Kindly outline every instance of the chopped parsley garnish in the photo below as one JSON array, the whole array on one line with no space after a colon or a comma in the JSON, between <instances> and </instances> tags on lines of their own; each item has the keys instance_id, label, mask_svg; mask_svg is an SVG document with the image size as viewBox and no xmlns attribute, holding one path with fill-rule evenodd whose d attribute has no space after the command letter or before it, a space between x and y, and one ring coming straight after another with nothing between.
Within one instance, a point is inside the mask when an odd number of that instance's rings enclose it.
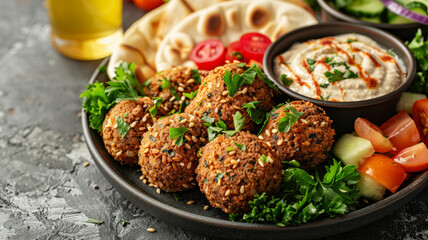
<instances>
[{"instance_id":1,"label":"chopped parsley garnish","mask_svg":"<svg viewBox=\"0 0 428 240\"><path fill-rule=\"evenodd\" d=\"M123 139L126 135L130 129L131 128L129 124L124 121L119 115L116 119L117 126L117 130L121 138Z\"/></svg>"},{"instance_id":2,"label":"chopped parsley garnish","mask_svg":"<svg viewBox=\"0 0 428 240\"><path fill-rule=\"evenodd\" d=\"M215 120L215 119L207 115L203 117L200 119L206 122L202 124L206 125L204 126L210 127L212 123L213 124Z\"/></svg>"},{"instance_id":3,"label":"chopped parsley garnish","mask_svg":"<svg viewBox=\"0 0 428 240\"><path fill-rule=\"evenodd\" d=\"M247 150L246 149L246 148L245 144L239 144L235 142L234 141L234 145L239 149L243 151Z\"/></svg>"},{"instance_id":4,"label":"chopped parsley garnish","mask_svg":"<svg viewBox=\"0 0 428 240\"><path fill-rule=\"evenodd\" d=\"M158 80L161 82L161 89L163 90L167 89L170 85L170 79L171 78L167 77L163 79Z\"/></svg>"},{"instance_id":5,"label":"chopped parsley garnish","mask_svg":"<svg viewBox=\"0 0 428 240\"><path fill-rule=\"evenodd\" d=\"M424 39L421 29L418 30L414 37L410 42L406 42L406 44L413 54L417 62L416 72L416 76L412 84L408 90L415 93L421 93L428 94L428 39Z\"/></svg>"},{"instance_id":6,"label":"chopped parsley garnish","mask_svg":"<svg viewBox=\"0 0 428 240\"><path fill-rule=\"evenodd\" d=\"M169 89L171 93L176 99L178 102L180 99L180 97L175 89L171 86L170 89Z\"/></svg>"},{"instance_id":7,"label":"chopped parsley garnish","mask_svg":"<svg viewBox=\"0 0 428 240\"><path fill-rule=\"evenodd\" d=\"M219 173L221 172L217 173L216 177L215 178L215 182L218 183L220 179L222 179L224 175L222 174L224 173Z\"/></svg>"},{"instance_id":8,"label":"chopped parsley garnish","mask_svg":"<svg viewBox=\"0 0 428 240\"><path fill-rule=\"evenodd\" d=\"M281 77L281 82L282 82L284 86L289 87L293 81L290 77L289 79L286 74L282 74Z\"/></svg>"},{"instance_id":9,"label":"chopped parsley garnish","mask_svg":"<svg viewBox=\"0 0 428 240\"><path fill-rule=\"evenodd\" d=\"M244 58L242 53L238 51L234 51L230 53L230 57L234 57L239 60L243 60L243 58Z\"/></svg>"},{"instance_id":10,"label":"chopped parsley garnish","mask_svg":"<svg viewBox=\"0 0 428 240\"><path fill-rule=\"evenodd\" d=\"M357 42L359 40L355 39L349 39L348 38L347 43Z\"/></svg>"},{"instance_id":11,"label":"chopped parsley garnish","mask_svg":"<svg viewBox=\"0 0 428 240\"><path fill-rule=\"evenodd\" d=\"M129 222L124 220L120 220L120 222L119 223L123 226L121 227L125 227L128 223L129 225Z\"/></svg>"},{"instance_id":12,"label":"chopped parsley garnish","mask_svg":"<svg viewBox=\"0 0 428 240\"><path fill-rule=\"evenodd\" d=\"M89 218L91 219L89 219L85 222L89 223L98 224L102 224L103 222L104 221L100 220Z\"/></svg>"},{"instance_id":13,"label":"chopped parsley garnish","mask_svg":"<svg viewBox=\"0 0 428 240\"><path fill-rule=\"evenodd\" d=\"M334 56L330 57L326 57L324 60L325 63L330 63L334 58Z\"/></svg>"},{"instance_id":14,"label":"chopped parsley garnish","mask_svg":"<svg viewBox=\"0 0 428 240\"><path fill-rule=\"evenodd\" d=\"M201 77L199 73L198 69L193 69L191 70L192 74L192 77L195 81L197 83L201 83Z\"/></svg>"},{"instance_id":15,"label":"chopped parsley garnish","mask_svg":"<svg viewBox=\"0 0 428 240\"><path fill-rule=\"evenodd\" d=\"M187 97L188 99L193 100L193 98L197 95L198 91L198 90L188 93L183 93L183 96Z\"/></svg>"},{"instance_id":16,"label":"chopped parsley garnish","mask_svg":"<svg viewBox=\"0 0 428 240\"><path fill-rule=\"evenodd\" d=\"M169 135L170 139L174 139L177 138L175 142L175 144L178 148L179 147L182 145L183 141L183 135L190 130L186 129L188 128L183 127L180 127L176 128L170 128L169 131Z\"/></svg>"},{"instance_id":17,"label":"chopped parsley garnish","mask_svg":"<svg viewBox=\"0 0 428 240\"><path fill-rule=\"evenodd\" d=\"M172 194L176 201L180 201L182 199L181 196L176 193L174 193Z\"/></svg>"},{"instance_id":18,"label":"chopped parsley garnish","mask_svg":"<svg viewBox=\"0 0 428 240\"><path fill-rule=\"evenodd\" d=\"M285 132L289 132L289 131L291 128L298 120L304 113L305 112L300 112L290 105L286 107L292 112L285 112L286 116L285 116L280 119L279 120L278 131L282 133Z\"/></svg>"},{"instance_id":19,"label":"chopped parsley garnish","mask_svg":"<svg viewBox=\"0 0 428 240\"><path fill-rule=\"evenodd\" d=\"M306 61L309 66L308 69L311 73L315 68L316 64L316 60L309 58L307 58Z\"/></svg>"},{"instance_id":20,"label":"chopped parsley garnish","mask_svg":"<svg viewBox=\"0 0 428 240\"><path fill-rule=\"evenodd\" d=\"M327 79L330 83L333 82L339 81L351 78L358 78L359 76L358 74L354 72L349 70L345 72L340 71L336 69L335 68L334 73L327 71L323 74L327 77Z\"/></svg>"},{"instance_id":21,"label":"chopped parsley garnish","mask_svg":"<svg viewBox=\"0 0 428 240\"><path fill-rule=\"evenodd\" d=\"M325 83L324 84L320 84L318 85L322 88L327 88L330 84L329 83Z\"/></svg>"},{"instance_id":22,"label":"chopped parsley garnish","mask_svg":"<svg viewBox=\"0 0 428 240\"><path fill-rule=\"evenodd\" d=\"M250 117L256 124L260 124L265 121L267 111L265 107L262 105L258 105L262 102L260 101L252 101L247 103L242 106L245 109L247 109L247 112Z\"/></svg>"},{"instance_id":23,"label":"chopped parsley garnish","mask_svg":"<svg viewBox=\"0 0 428 240\"><path fill-rule=\"evenodd\" d=\"M230 71L228 70L227 69L223 77L223 81L224 81L228 89L229 96L234 97L234 96L238 91L240 87L244 84L244 80L240 75L236 73L232 75Z\"/></svg>"},{"instance_id":24,"label":"chopped parsley garnish","mask_svg":"<svg viewBox=\"0 0 428 240\"><path fill-rule=\"evenodd\" d=\"M329 94L327 97L322 97L324 96L320 95L321 100L328 101L328 100L330 96Z\"/></svg>"},{"instance_id":25,"label":"chopped parsley garnish","mask_svg":"<svg viewBox=\"0 0 428 240\"><path fill-rule=\"evenodd\" d=\"M331 62L327 63L332 67L343 66L345 66L346 69L348 69L351 67L345 62Z\"/></svg>"},{"instance_id":26,"label":"chopped parsley garnish","mask_svg":"<svg viewBox=\"0 0 428 240\"><path fill-rule=\"evenodd\" d=\"M232 115L233 117L234 124L235 130L231 130L223 131L227 136L232 136L238 132L241 131L244 126L245 120L245 119L239 111L236 111L235 114Z\"/></svg>"},{"instance_id":27,"label":"chopped parsley garnish","mask_svg":"<svg viewBox=\"0 0 428 240\"><path fill-rule=\"evenodd\" d=\"M240 68L242 68L246 66L246 64L244 61L243 63L239 63L237 66Z\"/></svg>"},{"instance_id":28,"label":"chopped parsley garnish","mask_svg":"<svg viewBox=\"0 0 428 240\"><path fill-rule=\"evenodd\" d=\"M290 166L284 170L283 179L280 188L280 192L277 196L268 197L266 193L259 195L255 195L253 200L249 202L250 208L250 212L243 214L233 214L229 215L232 221L242 221L250 223L260 222L263 223L272 223L281 226L285 226L302 224L318 218L328 217L333 218L339 215L342 215L356 208L361 195L356 185L360 177L355 165L349 165L342 167L340 163L333 159L332 165L326 167L325 175L321 179L317 170L313 176L301 168Z\"/></svg>"},{"instance_id":29,"label":"chopped parsley garnish","mask_svg":"<svg viewBox=\"0 0 428 240\"><path fill-rule=\"evenodd\" d=\"M154 101L154 106L152 106L149 110L150 115L152 119L156 116L157 112L157 108L162 104L163 98L161 97L154 97L152 98Z\"/></svg>"},{"instance_id":30,"label":"chopped parsley garnish","mask_svg":"<svg viewBox=\"0 0 428 240\"><path fill-rule=\"evenodd\" d=\"M260 156L258 160L259 161L263 162L268 163L267 156L263 154L263 155Z\"/></svg>"},{"instance_id":31,"label":"chopped parsley garnish","mask_svg":"<svg viewBox=\"0 0 428 240\"><path fill-rule=\"evenodd\" d=\"M229 152L236 150L232 147L229 147L226 149L228 153Z\"/></svg>"}]
</instances>

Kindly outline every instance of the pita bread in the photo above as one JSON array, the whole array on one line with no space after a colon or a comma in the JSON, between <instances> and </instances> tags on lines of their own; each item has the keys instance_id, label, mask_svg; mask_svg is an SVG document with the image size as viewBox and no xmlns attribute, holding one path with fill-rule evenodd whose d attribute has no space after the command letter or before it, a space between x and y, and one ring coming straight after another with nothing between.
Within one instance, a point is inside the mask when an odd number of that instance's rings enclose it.
<instances>
[{"instance_id":1,"label":"pita bread","mask_svg":"<svg viewBox=\"0 0 428 240\"><path fill-rule=\"evenodd\" d=\"M165 35L179 22L186 17L194 12L226 0L170 0L168 3L146 14L132 25L125 33L124 38L119 46L116 47L111 55L107 70L109 77L112 78L115 76L114 72L115 68L123 61L132 62L136 62L136 73L139 80L142 81L151 77L156 73L155 59L157 50ZM307 10L312 14L314 14L311 8L306 4L304 0L283 0L297 5ZM226 15L229 22L233 22L237 16L233 13L236 11L229 11ZM192 62L187 63L192 66ZM183 36L183 41L186 39ZM184 53L188 50L183 50ZM271 27L275 28L273 24Z\"/></svg>"},{"instance_id":2,"label":"pita bread","mask_svg":"<svg viewBox=\"0 0 428 240\"><path fill-rule=\"evenodd\" d=\"M157 72L176 66L184 65L190 67L196 67L195 63L189 60L189 55L195 44L206 39L215 38L223 42L226 46L231 42L239 40L240 36L247 32L259 32L267 36L273 41L282 35L294 29L301 27L318 23L316 19L311 13L296 5L282 1L266 0L254 0L250 2L246 1L233 1L220 3L193 13L184 19L178 24L166 35L158 49L155 63Z\"/></svg>"}]
</instances>

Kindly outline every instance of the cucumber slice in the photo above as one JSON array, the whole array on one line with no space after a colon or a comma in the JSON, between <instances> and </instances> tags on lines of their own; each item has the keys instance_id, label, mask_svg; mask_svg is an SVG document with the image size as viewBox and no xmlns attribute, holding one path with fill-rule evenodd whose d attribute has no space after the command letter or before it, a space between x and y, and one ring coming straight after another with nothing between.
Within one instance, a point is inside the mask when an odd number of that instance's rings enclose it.
<instances>
[{"instance_id":1,"label":"cucumber slice","mask_svg":"<svg viewBox=\"0 0 428 240\"><path fill-rule=\"evenodd\" d=\"M359 165L363 163L367 158L373 155L375 151L370 141L360 137L349 134L344 134L336 143L333 147L333 153L346 165Z\"/></svg>"},{"instance_id":2,"label":"cucumber slice","mask_svg":"<svg viewBox=\"0 0 428 240\"><path fill-rule=\"evenodd\" d=\"M427 98L427 96L423 94L419 94L407 92L405 92L401 97L396 107L397 112L404 110L411 115L412 113L413 105L416 101Z\"/></svg>"},{"instance_id":3,"label":"cucumber slice","mask_svg":"<svg viewBox=\"0 0 428 240\"><path fill-rule=\"evenodd\" d=\"M383 4L380 0L357 0L352 2L345 7L345 9L348 13L353 15L356 17L365 17L372 18L380 16L383 11L385 10L385 6Z\"/></svg>"},{"instance_id":4,"label":"cucumber slice","mask_svg":"<svg viewBox=\"0 0 428 240\"><path fill-rule=\"evenodd\" d=\"M357 184L357 187L363 197L373 200L378 201L382 199L384 194L386 190L386 188L369 176L365 174L359 174L362 176Z\"/></svg>"},{"instance_id":5,"label":"cucumber slice","mask_svg":"<svg viewBox=\"0 0 428 240\"><path fill-rule=\"evenodd\" d=\"M359 19L363 21L375 23L382 23L382 19L381 21L380 17L374 17L370 18L366 17L360 17Z\"/></svg>"},{"instance_id":6,"label":"cucumber slice","mask_svg":"<svg viewBox=\"0 0 428 240\"><path fill-rule=\"evenodd\" d=\"M403 6L404 6L408 7L406 5L408 4L417 3L421 4L425 6L425 8L428 8L428 1L426 0L396 0L396 2Z\"/></svg>"}]
</instances>

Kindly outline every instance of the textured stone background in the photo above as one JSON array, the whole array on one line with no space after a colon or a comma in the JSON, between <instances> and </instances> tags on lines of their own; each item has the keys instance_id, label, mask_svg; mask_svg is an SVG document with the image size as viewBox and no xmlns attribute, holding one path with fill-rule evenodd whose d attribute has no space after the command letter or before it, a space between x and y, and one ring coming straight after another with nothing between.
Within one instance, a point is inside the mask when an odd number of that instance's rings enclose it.
<instances>
[{"instance_id":1,"label":"textured stone background","mask_svg":"<svg viewBox=\"0 0 428 240\"><path fill-rule=\"evenodd\" d=\"M43 0L1 0L0 5L0 158L0 239L199 239L213 239L172 226L149 215L123 198L118 193L105 179L96 167L88 152L83 139L79 114L81 102L78 96L85 87L92 73L101 61L82 62L71 60L63 57L53 50L49 42L49 27ZM428 188L422 194L402 208L383 219L366 227L327 239L428 239ZM125 3L124 20L125 28L144 14L128 3ZM100 225L85 223L88 218L102 219L104 223ZM130 223L124 227L119 224L120 220L126 220ZM156 228L156 233L145 232L148 227ZM88 168L82 167L85 161L92 163ZM101 186L97 191L92 188L94 184Z\"/></svg>"}]
</instances>

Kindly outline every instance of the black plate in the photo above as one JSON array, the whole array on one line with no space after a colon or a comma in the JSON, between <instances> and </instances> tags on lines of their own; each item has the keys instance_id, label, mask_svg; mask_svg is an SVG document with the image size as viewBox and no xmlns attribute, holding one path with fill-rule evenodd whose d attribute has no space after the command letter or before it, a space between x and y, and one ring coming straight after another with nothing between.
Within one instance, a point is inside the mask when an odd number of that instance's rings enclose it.
<instances>
[{"instance_id":1,"label":"black plate","mask_svg":"<svg viewBox=\"0 0 428 240\"><path fill-rule=\"evenodd\" d=\"M152 215L162 220L188 230L220 238L233 239L306 239L324 237L352 230L375 221L387 215L405 204L412 199L428 185L428 170L415 176L407 185L396 193L378 202L340 217L332 219L322 219L305 224L289 227L279 227L275 225L261 224L252 224L228 221L228 216L218 209L211 208L205 211L203 207L209 203L197 189L178 194L182 200L177 201L171 193L156 194L156 189L144 184L139 179L141 173L137 167L132 168L120 165L107 153L100 135L95 131L89 128L88 117L82 109L82 126L88 148L98 167L111 184L126 198ZM89 83L93 83L97 80L103 82L109 79L97 69L94 73ZM100 66L108 64L108 58L102 62ZM192 206L186 203L190 200L196 201Z\"/></svg>"}]
</instances>

